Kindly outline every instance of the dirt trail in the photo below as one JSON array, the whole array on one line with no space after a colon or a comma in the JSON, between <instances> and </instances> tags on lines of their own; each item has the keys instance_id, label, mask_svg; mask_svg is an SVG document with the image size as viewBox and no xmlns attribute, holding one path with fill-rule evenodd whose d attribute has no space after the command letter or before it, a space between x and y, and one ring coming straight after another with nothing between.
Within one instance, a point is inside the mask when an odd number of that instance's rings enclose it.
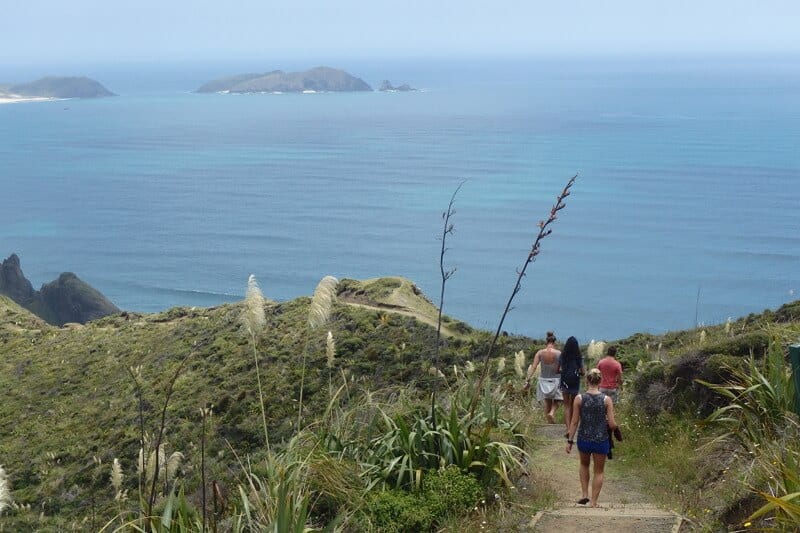
<instances>
[{"instance_id":1,"label":"dirt trail","mask_svg":"<svg viewBox=\"0 0 800 533\"><path fill-rule=\"evenodd\" d=\"M553 424L540 426L535 433L537 438L529 469L532 486L544 487L554 491L557 500L552 509L538 513L528 525L528 530L537 532L582 533L593 530L620 533L677 533L680 528L680 519L675 513L659 508L644 495L638 480L623 476L613 460L606 462L604 483L598 502L601 508L593 509L577 504L581 494L578 472L579 462L577 448L569 456L565 451L564 424ZM617 456L624 454L624 441L615 448Z\"/></svg>"}]
</instances>

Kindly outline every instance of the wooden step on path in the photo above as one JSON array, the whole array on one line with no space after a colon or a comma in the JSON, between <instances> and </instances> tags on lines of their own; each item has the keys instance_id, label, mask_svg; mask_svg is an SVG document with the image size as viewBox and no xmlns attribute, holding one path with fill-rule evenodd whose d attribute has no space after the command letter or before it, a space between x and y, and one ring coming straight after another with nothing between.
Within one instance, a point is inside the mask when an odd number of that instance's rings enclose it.
<instances>
[{"instance_id":1,"label":"wooden step on path","mask_svg":"<svg viewBox=\"0 0 800 533\"><path fill-rule=\"evenodd\" d=\"M554 509L538 512L528 526L528 531L546 533L585 533L589 531L612 531L616 533L679 533L682 518L675 513L661 509L653 505L640 503L624 504L612 504L597 508L585 507L572 502L557 504Z\"/></svg>"}]
</instances>

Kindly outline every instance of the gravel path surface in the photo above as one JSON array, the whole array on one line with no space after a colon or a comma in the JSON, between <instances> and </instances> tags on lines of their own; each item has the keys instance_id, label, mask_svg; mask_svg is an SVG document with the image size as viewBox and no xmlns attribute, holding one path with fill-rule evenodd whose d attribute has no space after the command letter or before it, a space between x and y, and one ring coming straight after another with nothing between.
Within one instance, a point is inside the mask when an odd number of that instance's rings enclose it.
<instances>
[{"instance_id":1,"label":"gravel path surface","mask_svg":"<svg viewBox=\"0 0 800 533\"><path fill-rule=\"evenodd\" d=\"M538 513L529 524L529 531L571 533L593 531L612 531L616 533L678 533L681 519L673 512L659 508L644 495L638 480L624 477L612 460L606 462L604 483L598 502L601 507L594 509L576 504L581 495L578 473L579 464L577 448L570 455L565 452L564 426L560 424L541 426L536 433L540 439L531 458L529 469L533 486L545 486L555 493L559 502L550 510ZM624 453L624 442L616 444L617 459Z\"/></svg>"}]
</instances>

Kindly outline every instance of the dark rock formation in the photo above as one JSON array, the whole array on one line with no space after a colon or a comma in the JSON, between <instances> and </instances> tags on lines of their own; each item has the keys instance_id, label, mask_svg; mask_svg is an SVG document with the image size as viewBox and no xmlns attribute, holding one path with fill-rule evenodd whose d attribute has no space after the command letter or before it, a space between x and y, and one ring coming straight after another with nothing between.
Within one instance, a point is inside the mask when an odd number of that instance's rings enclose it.
<instances>
[{"instance_id":1,"label":"dark rock formation","mask_svg":"<svg viewBox=\"0 0 800 533\"><path fill-rule=\"evenodd\" d=\"M115 95L98 82L86 77L46 77L32 82L9 86L7 92L23 96L36 97L69 98L91 98L113 96Z\"/></svg>"},{"instance_id":2,"label":"dark rock formation","mask_svg":"<svg viewBox=\"0 0 800 533\"><path fill-rule=\"evenodd\" d=\"M20 305L24 307L31 304L35 296L35 292L31 284L25 277L21 269L19 257L13 253L10 257L3 261L0 267L0 293L7 296Z\"/></svg>"},{"instance_id":3,"label":"dark rock formation","mask_svg":"<svg viewBox=\"0 0 800 533\"><path fill-rule=\"evenodd\" d=\"M397 87L393 86L389 80L384 80L380 86L379 91L386 92L411 92L418 90L405 83Z\"/></svg>"},{"instance_id":4,"label":"dark rock formation","mask_svg":"<svg viewBox=\"0 0 800 533\"><path fill-rule=\"evenodd\" d=\"M44 284L39 291L35 291L30 283L25 277L20 266L20 261L17 254L13 254L0 265L0 294L7 296L17 303L51 324L60 325L70 322L85 323L109 315L119 313L119 309L97 290L81 280L74 273L62 273L57 280Z\"/></svg>"},{"instance_id":5,"label":"dark rock formation","mask_svg":"<svg viewBox=\"0 0 800 533\"><path fill-rule=\"evenodd\" d=\"M243 74L214 80L203 85L195 92L202 93L217 92L240 93L273 92L300 92L307 91L332 92L372 91L371 87L364 81L351 75L344 71L327 67L318 67L307 71L290 73L276 71L260 74Z\"/></svg>"}]
</instances>

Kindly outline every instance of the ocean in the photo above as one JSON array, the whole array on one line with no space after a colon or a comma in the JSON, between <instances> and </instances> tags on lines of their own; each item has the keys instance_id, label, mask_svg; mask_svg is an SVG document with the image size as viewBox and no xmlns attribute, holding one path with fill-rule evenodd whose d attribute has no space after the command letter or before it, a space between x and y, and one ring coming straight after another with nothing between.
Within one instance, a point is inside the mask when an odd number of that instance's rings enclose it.
<instances>
[{"instance_id":1,"label":"ocean","mask_svg":"<svg viewBox=\"0 0 800 533\"><path fill-rule=\"evenodd\" d=\"M551 328L561 338L614 340L640 331L654 333L716 323L800 298L800 77L797 58L656 58L357 61L333 63L377 88L383 79L424 89L413 93L285 94L229 95L192 93L204 81L239 72L304 69L317 65L93 65L73 74L89 75L120 95L114 98L0 105L0 256L17 253L35 288L70 270L128 311L155 312L174 306L210 306L243 299L249 273L255 274L265 295L278 301L311 294L323 275L360 279L398 275L412 279L436 304L440 288L439 258L442 214L460 182L444 266L457 269L447 284L444 312L480 328L495 329L542 220L571 175L579 174L573 190L523 282L503 329L540 338ZM37 74L0 68L0 81L27 81Z\"/></svg>"}]
</instances>

